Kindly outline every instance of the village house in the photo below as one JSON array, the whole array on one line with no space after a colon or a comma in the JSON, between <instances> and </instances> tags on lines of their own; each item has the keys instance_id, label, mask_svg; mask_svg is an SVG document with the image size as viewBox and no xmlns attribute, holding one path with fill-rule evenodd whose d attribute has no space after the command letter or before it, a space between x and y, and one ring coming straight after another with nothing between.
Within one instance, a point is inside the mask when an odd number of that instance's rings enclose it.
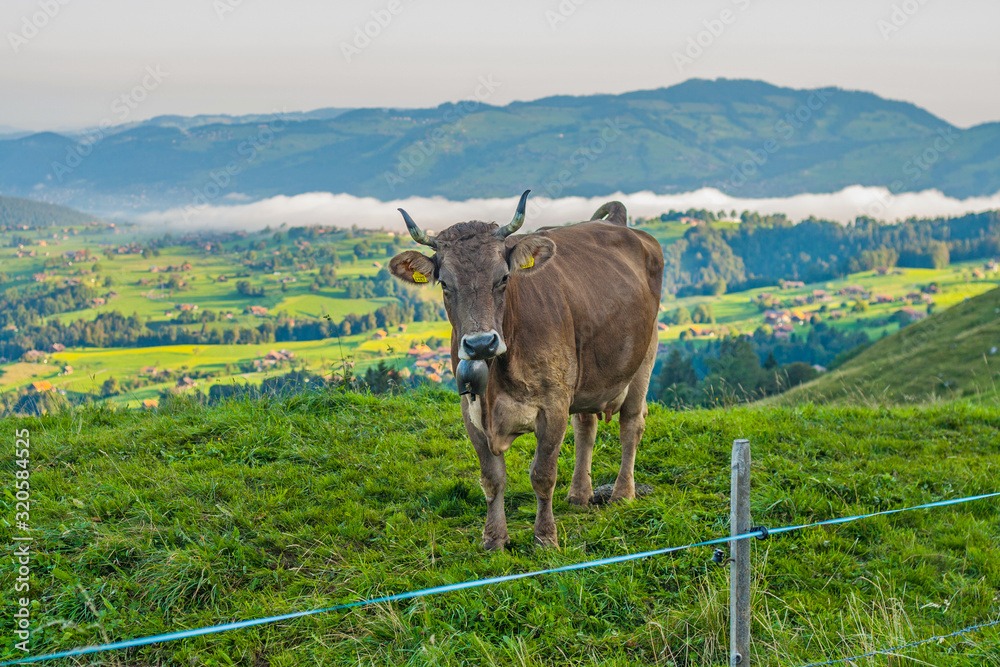
<instances>
[{"instance_id":1,"label":"village house","mask_svg":"<svg viewBox=\"0 0 1000 667\"><path fill-rule=\"evenodd\" d=\"M715 337L715 332L709 328L700 326L701 325L693 324L687 328L687 332L694 337Z\"/></svg>"},{"instance_id":2,"label":"village house","mask_svg":"<svg viewBox=\"0 0 1000 667\"><path fill-rule=\"evenodd\" d=\"M787 310L770 310L765 311L765 322L769 324L788 323L791 321L791 313Z\"/></svg>"},{"instance_id":3,"label":"village house","mask_svg":"<svg viewBox=\"0 0 1000 667\"><path fill-rule=\"evenodd\" d=\"M34 382L30 385L32 392L37 393L42 393L50 391L54 388L52 384L49 380L42 380Z\"/></svg>"},{"instance_id":4,"label":"village house","mask_svg":"<svg viewBox=\"0 0 1000 667\"><path fill-rule=\"evenodd\" d=\"M267 315L268 311L266 307L255 305L250 305L243 310L244 314L250 314L259 317L263 317Z\"/></svg>"},{"instance_id":5,"label":"village house","mask_svg":"<svg viewBox=\"0 0 1000 667\"><path fill-rule=\"evenodd\" d=\"M898 311L908 317L911 322L923 319L927 316L926 312L918 310L912 307L905 307Z\"/></svg>"}]
</instances>

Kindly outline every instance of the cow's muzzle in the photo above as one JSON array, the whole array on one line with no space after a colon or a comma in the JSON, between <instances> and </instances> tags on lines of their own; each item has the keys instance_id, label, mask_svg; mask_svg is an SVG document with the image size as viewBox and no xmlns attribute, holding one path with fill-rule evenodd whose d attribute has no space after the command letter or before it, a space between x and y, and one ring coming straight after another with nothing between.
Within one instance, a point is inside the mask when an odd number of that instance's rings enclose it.
<instances>
[{"instance_id":1,"label":"cow's muzzle","mask_svg":"<svg viewBox=\"0 0 1000 667\"><path fill-rule=\"evenodd\" d=\"M494 329L484 333L467 334L462 338L458 353L459 359L472 360L487 360L502 354L506 351L506 346L500 336Z\"/></svg>"}]
</instances>

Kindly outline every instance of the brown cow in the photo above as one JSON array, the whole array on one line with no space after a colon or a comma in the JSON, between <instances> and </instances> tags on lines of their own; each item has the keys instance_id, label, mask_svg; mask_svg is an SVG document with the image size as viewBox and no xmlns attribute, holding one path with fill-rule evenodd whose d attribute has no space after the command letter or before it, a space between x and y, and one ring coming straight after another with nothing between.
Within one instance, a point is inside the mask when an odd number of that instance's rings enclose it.
<instances>
[{"instance_id":1,"label":"brown cow","mask_svg":"<svg viewBox=\"0 0 1000 667\"><path fill-rule=\"evenodd\" d=\"M542 545L558 545L552 503L557 471L557 458L571 414L575 439L576 461L567 501L586 507L592 495L591 462L599 415L619 414L622 461L611 500L635 498L633 470L636 450L644 430L646 409L645 397L657 347L656 324L663 274L662 248L650 234L626 227L625 207L617 201L604 204L589 221L511 237L523 223L527 192L523 194L512 222L506 226L477 221L457 223L431 238L400 208L413 239L436 250L431 258L411 249L392 258L389 267L394 276L412 284L440 283L452 328L451 351L453 369L461 385L473 391L461 397L463 420L481 463L481 483L489 507L483 537L486 549L499 549L509 542L503 502L506 479L504 453L518 436L534 431L538 444L529 474L538 501L534 539Z\"/></svg>"}]
</instances>

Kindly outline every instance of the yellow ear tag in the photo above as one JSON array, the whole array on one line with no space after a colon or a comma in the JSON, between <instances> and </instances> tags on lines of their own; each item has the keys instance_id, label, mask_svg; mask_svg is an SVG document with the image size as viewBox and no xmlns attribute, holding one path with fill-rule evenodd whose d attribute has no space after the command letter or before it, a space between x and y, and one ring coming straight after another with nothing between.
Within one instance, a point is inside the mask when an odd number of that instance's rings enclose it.
<instances>
[{"instance_id":1,"label":"yellow ear tag","mask_svg":"<svg viewBox=\"0 0 1000 667\"><path fill-rule=\"evenodd\" d=\"M523 269L528 269L534 266L535 261L533 256L529 256L524 264L523 264L518 268Z\"/></svg>"},{"instance_id":2,"label":"yellow ear tag","mask_svg":"<svg viewBox=\"0 0 1000 667\"><path fill-rule=\"evenodd\" d=\"M424 283L428 282L427 277L423 274L417 271L414 271L412 276L414 283Z\"/></svg>"}]
</instances>

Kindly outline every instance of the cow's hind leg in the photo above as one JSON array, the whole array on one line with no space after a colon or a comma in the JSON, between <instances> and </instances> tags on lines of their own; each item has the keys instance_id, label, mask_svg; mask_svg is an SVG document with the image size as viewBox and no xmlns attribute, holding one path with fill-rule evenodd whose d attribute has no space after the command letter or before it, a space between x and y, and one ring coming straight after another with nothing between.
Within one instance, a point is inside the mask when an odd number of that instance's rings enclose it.
<instances>
[{"instance_id":1,"label":"cow's hind leg","mask_svg":"<svg viewBox=\"0 0 1000 667\"><path fill-rule=\"evenodd\" d=\"M537 442L535 455L530 468L530 480L536 496L537 510L534 533L536 543L545 546L558 546L557 532L553 514L552 503L557 476L557 464L558 456L565 433L568 419L568 410L541 411L536 418L535 431Z\"/></svg>"},{"instance_id":2,"label":"cow's hind leg","mask_svg":"<svg viewBox=\"0 0 1000 667\"><path fill-rule=\"evenodd\" d=\"M462 412L466 428L480 461L481 474L480 483L487 501L487 516L483 534L483 544L485 549L490 550L502 549L509 541L504 505L504 494L506 482L506 467L504 454L494 455L489 449L487 436L472 423L469 416L468 397L463 397Z\"/></svg>"},{"instance_id":3,"label":"cow's hind leg","mask_svg":"<svg viewBox=\"0 0 1000 667\"><path fill-rule=\"evenodd\" d=\"M646 395L657 349L657 339L654 334L642 364L630 384L628 392L619 415L620 437L622 452L622 462L610 501L631 500L635 498L634 465L637 448L645 429L645 419L647 412Z\"/></svg>"},{"instance_id":4,"label":"cow's hind leg","mask_svg":"<svg viewBox=\"0 0 1000 667\"><path fill-rule=\"evenodd\" d=\"M575 450L575 465L571 484L567 499L568 503L586 507L593 495L591 471L593 451L596 438L598 418L595 414L581 413L572 415L572 422Z\"/></svg>"}]
</instances>

